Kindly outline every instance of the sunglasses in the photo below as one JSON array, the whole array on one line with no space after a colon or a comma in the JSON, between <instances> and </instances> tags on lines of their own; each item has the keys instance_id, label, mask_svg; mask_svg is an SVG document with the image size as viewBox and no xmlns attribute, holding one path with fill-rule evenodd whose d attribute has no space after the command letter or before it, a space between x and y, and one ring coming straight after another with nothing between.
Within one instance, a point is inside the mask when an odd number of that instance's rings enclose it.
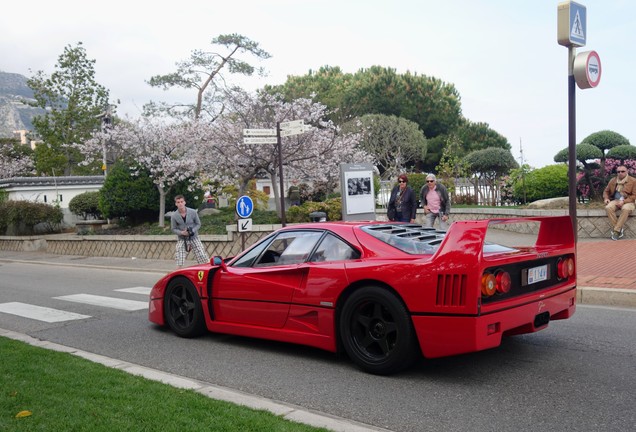
<instances>
[{"instance_id":1,"label":"sunglasses","mask_svg":"<svg viewBox=\"0 0 636 432\"><path fill-rule=\"evenodd\" d=\"M405 181L401 180L399 180L398 183L405 183Z\"/></svg>"},{"instance_id":2,"label":"sunglasses","mask_svg":"<svg viewBox=\"0 0 636 432\"><path fill-rule=\"evenodd\" d=\"M426 180L427 183L431 183L435 182L435 180Z\"/></svg>"},{"instance_id":3,"label":"sunglasses","mask_svg":"<svg viewBox=\"0 0 636 432\"><path fill-rule=\"evenodd\" d=\"M617 173L625 173L628 171L624 170L617 170Z\"/></svg>"}]
</instances>

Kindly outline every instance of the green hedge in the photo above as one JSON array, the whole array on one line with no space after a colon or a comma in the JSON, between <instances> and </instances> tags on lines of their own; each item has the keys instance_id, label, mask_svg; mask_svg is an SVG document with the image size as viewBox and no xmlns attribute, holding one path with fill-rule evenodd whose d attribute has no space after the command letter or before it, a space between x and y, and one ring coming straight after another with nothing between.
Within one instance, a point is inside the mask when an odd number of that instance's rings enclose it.
<instances>
[{"instance_id":1,"label":"green hedge","mask_svg":"<svg viewBox=\"0 0 636 432\"><path fill-rule=\"evenodd\" d=\"M10 200L0 203L0 231L4 232L10 235L29 235L34 233L35 226L39 224L44 224L43 231L50 232L58 231L63 218L63 212L59 207L41 203L36 203L28 201L16 201Z\"/></svg>"},{"instance_id":2,"label":"green hedge","mask_svg":"<svg viewBox=\"0 0 636 432\"><path fill-rule=\"evenodd\" d=\"M342 199L338 197L319 202L308 201L299 206L290 207L286 212L286 218L287 222L293 223L310 222L310 218L309 214L315 211L325 212L329 221L342 220Z\"/></svg>"}]
</instances>

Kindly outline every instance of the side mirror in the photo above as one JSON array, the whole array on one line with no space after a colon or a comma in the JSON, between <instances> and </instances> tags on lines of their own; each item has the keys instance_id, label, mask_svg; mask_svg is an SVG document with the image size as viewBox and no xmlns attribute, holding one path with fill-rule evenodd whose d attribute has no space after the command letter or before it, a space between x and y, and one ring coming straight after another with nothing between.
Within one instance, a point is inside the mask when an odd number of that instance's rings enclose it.
<instances>
[{"instance_id":1,"label":"side mirror","mask_svg":"<svg viewBox=\"0 0 636 432\"><path fill-rule=\"evenodd\" d=\"M215 256L211 258L211 264L215 266L220 266L223 271L226 271L227 269L226 263L225 262L221 256Z\"/></svg>"}]
</instances>

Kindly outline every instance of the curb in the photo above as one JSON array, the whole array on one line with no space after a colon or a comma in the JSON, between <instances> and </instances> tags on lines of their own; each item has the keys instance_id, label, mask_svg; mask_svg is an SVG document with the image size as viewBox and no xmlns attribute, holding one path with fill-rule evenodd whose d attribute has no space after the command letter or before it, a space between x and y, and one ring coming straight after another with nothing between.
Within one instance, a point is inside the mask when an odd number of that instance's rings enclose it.
<instances>
[{"instance_id":1,"label":"curb","mask_svg":"<svg viewBox=\"0 0 636 432\"><path fill-rule=\"evenodd\" d=\"M607 288L587 287L577 287L577 304L596 305L620 307L632 307L636 308L636 290L630 289Z\"/></svg>"}]
</instances>

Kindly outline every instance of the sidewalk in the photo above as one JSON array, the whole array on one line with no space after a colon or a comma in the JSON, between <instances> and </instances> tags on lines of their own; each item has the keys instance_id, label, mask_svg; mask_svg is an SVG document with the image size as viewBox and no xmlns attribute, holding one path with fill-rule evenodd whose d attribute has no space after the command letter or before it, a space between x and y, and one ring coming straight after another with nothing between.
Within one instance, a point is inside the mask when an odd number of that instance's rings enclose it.
<instances>
[{"instance_id":1,"label":"sidewalk","mask_svg":"<svg viewBox=\"0 0 636 432\"><path fill-rule=\"evenodd\" d=\"M616 241L601 239L585 239L577 243L577 280L578 288L577 303L584 304L636 307L636 275L631 265L618 265L618 263L631 263L636 254L636 240L622 240ZM93 257L51 254L39 252L22 252L0 251L0 262L23 262L37 264L54 264L60 266L76 266L102 268L109 268L114 270L157 273L157 278L177 268L173 260L144 259L109 257ZM523 244L525 239L523 235L515 235L517 244ZM186 265L196 263L189 260ZM504 235L509 238L509 233ZM494 241L500 241L497 237Z\"/></svg>"}]
</instances>

